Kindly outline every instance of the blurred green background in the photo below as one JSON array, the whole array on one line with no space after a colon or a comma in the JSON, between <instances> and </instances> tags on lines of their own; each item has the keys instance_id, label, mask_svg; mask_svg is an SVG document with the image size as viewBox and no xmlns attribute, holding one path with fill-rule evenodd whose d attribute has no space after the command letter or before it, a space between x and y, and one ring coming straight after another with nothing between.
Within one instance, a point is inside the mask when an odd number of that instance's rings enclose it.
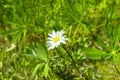
<instances>
[{"instance_id":1,"label":"blurred green background","mask_svg":"<svg viewBox=\"0 0 120 80\"><path fill-rule=\"evenodd\" d=\"M120 31L120 0L0 0L0 80L57 80L120 80L120 66L119 62L120 58L119 53L120 55ZM64 45L71 54L77 64L76 68L69 57L61 46L52 50L48 51L46 45L47 38L49 33L53 30L58 31L63 29L65 32L66 37L67 35L68 40L66 45ZM106 53L110 54L109 58L105 59L101 58L101 54L97 57L94 55L90 55L92 54L103 53L99 51L103 51ZM89 50L83 48L91 48ZM90 54L88 57L86 53Z\"/></svg>"}]
</instances>

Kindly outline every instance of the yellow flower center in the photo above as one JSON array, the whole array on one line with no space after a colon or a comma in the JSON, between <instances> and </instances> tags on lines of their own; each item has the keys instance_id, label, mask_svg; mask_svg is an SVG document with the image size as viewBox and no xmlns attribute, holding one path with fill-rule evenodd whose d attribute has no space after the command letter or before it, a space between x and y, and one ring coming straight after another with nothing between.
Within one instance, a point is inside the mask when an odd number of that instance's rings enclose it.
<instances>
[{"instance_id":1,"label":"yellow flower center","mask_svg":"<svg viewBox=\"0 0 120 80\"><path fill-rule=\"evenodd\" d=\"M59 41L61 39L59 38L61 37L57 36L53 39L54 43L55 43Z\"/></svg>"}]
</instances>

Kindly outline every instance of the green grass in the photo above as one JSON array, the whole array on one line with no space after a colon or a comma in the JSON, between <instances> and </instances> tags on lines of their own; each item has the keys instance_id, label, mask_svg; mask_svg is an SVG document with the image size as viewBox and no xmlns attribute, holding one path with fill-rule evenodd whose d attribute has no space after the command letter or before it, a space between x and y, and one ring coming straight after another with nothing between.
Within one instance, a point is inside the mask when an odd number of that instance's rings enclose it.
<instances>
[{"instance_id":1,"label":"green grass","mask_svg":"<svg viewBox=\"0 0 120 80\"><path fill-rule=\"evenodd\" d=\"M120 80L120 35L120 1L118 0L60 0L0 0L0 80L58 80ZM52 30L59 31L63 29L65 32L65 34L68 39L66 44L62 45L69 51L68 53L62 46L60 46L52 50L48 50L46 43L48 36L48 34L52 32ZM75 61L76 67L68 54L69 53ZM11 50L5 51L11 48L14 43L15 47Z\"/></svg>"}]
</instances>

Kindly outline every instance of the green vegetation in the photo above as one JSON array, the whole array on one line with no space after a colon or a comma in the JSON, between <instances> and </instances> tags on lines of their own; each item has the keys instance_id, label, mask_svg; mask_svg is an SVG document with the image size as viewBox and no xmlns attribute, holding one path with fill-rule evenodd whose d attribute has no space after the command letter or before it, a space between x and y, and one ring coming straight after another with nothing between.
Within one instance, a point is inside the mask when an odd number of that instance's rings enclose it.
<instances>
[{"instance_id":1,"label":"green vegetation","mask_svg":"<svg viewBox=\"0 0 120 80\"><path fill-rule=\"evenodd\" d=\"M0 80L120 80L120 0L0 0ZM60 45L52 50L48 50L47 44L46 43L48 36L53 30L58 31L64 30L67 38L66 44Z\"/></svg>"}]
</instances>

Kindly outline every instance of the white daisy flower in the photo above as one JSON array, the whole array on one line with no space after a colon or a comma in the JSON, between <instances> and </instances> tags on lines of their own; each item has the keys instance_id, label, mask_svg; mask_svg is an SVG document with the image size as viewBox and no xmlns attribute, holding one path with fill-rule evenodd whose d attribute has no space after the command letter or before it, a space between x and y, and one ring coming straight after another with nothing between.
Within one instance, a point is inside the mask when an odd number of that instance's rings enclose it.
<instances>
[{"instance_id":1,"label":"white daisy flower","mask_svg":"<svg viewBox=\"0 0 120 80\"><path fill-rule=\"evenodd\" d=\"M52 33L53 34L48 34L49 38L48 36L47 46L49 47L48 50L53 49L56 47L59 47L57 46L61 44L60 43L66 44L66 40L67 40L65 36L64 35L63 36L64 32L63 30L55 32L54 29Z\"/></svg>"}]
</instances>

